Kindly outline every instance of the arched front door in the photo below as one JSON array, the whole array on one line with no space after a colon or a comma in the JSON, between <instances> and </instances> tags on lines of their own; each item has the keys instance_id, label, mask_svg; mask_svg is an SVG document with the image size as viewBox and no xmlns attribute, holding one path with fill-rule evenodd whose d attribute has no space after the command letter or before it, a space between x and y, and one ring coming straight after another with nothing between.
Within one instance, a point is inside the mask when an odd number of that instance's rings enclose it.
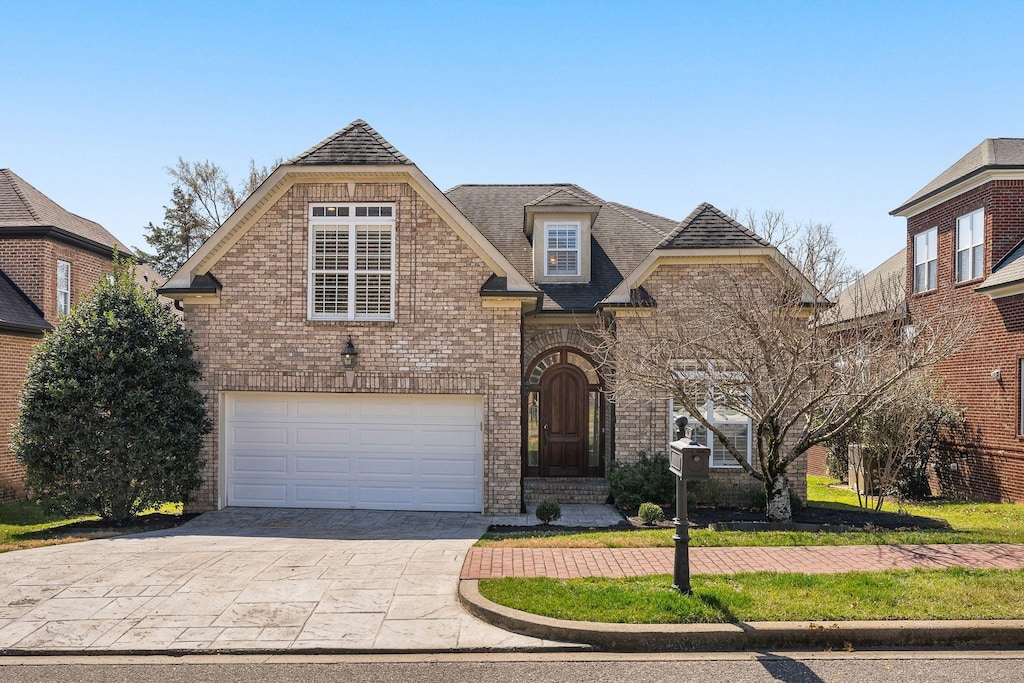
<instances>
[{"instance_id":1,"label":"arched front door","mask_svg":"<svg viewBox=\"0 0 1024 683\"><path fill-rule=\"evenodd\" d=\"M586 356L570 347L546 352L531 364L526 379L524 409L525 420L524 475L530 477L603 477L603 400L600 378L595 367Z\"/></svg>"},{"instance_id":2,"label":"arched front door","mask_svg":"<svg viewBox=\"0 0 1024 683\"><path fill-rule=\"evenodd\" d=\"M549 369L541 378L540 403L541 430L540 437L540 476L580 476L584 473L588 432L587 407L587 384L585 376L579 369L569 364L562 364Z\"/></svg>"}]
</instances>

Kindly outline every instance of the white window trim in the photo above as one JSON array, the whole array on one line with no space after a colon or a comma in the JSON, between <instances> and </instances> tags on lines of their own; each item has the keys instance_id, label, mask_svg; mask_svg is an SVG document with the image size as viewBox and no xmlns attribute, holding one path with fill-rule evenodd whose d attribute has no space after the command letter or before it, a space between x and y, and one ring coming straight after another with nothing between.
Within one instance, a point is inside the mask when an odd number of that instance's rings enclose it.
<instances>
[{"instance_id":1,"label":"white window trim","mask_svg":"<svg viewBox=\"0 0 1024 683\"><path fill-rule=\"evenodd\" d=\"M69 261L57 260L56 275L56 294L57 312L58 316L70 314L71 298L71 265ZM61 289L61 268L66 269L66 289ZM62 299L62 295L67 298Z\"/></svg>"},{"instance_id":2,"label":"white window trim","mask_svg":"<svg viewBox=\"0 0 1024 683\"><path fill-rule=\"evenodd\" d=\"M581 275L582 261L582 222L560 221L544 222L543 238L544 250L543 256L545 277L578 277ZM571 273L560 272L554 273L550 272L549 265L548 255L550 251L565 252L574 251L576 256L576 267L575 272ZM561 249L549 250L548 235L550 229L563 229L565 228L574 228L576 236L576 245L575 249Z\"/></svg>"},{"instance_id":3,"label":"white window trim","mask_svg":"<svg viewBox=\"0 0 1024 683\"><path fill-rule=\"evenodd\" d=\"M396 275L395 258L397 238L394 203L384 202L355 203L310 203L308 211L307 295L307 318L312 321L336 321L389 322L395 320L395 285ZM345 315L314 313L314 297L315 293L314 276L316 272L330 272L330 270L315 271L314 267L315 259L315 233L318 228L328 226L347 227L349 232L348 287L347 311ZM391 237L390 270L357 270L355 266L356 262L356 225L365 226L385 226L391 229ZM356 316L356 276L360 274L390 273L389 315ZM355 217L355 208L363 206L390 206L392 215L388 217ZM345 207L349 208L349 216L313 216L313 208L327 206Z\"/></svg>"},{"instance_id":4,"label":"white window trim","mask_svg":"<svg viewBox=\"0 0 1024 683\"><path fill-rule=\"evenodd\" d=\"M914 259L913 280L913 289L914 293L933 291L937 288L937 265L938 253L937 236L938 230L937 226L914 235L913 252ZM935 262L936 276L933 282L928 283L928 264ZM920 286L917 273L919 266L924 266L925 279L924 286ZM928 252L929 241L934 247L934 254L930 259ZM923 238L923 249L919 249L919 238ZM918 252L923 250L924 254Z\"/></svg>"},{"instance_id":5,"label":"white window trim","mask_svg":"<svg viewBox=\"0 0 1024 683\"><path fill-rule=\"evenodd\" d=\"M984 268L984 255L982 255L982 272L974 272L974 265L973 250L979 247L984 249L984 208L980 208L957 218L956 227L955 271L956 282L964 282L982 277ZM969 273L965 275L960 272L960 255L963 251L969 253L968 265ZM961 239L961 230L965 227L970 231L971 243L964 249L960 249ZM967 226L962 225L966 220Z\"/></svg>"},{"instance_id":6,"label":"white window trim","mask_svg":"<svg viewBox=\"0 0 1024 683\"><path fill-rule=\"evenodd\" d=\"M714 403L711 399L711 393L709 389L704 404L704 417L714 425L739 424L745 421L747 429L746 458L747 463L752 463L752 436L753 431L752 418L748 415L744 416L745 420L738 420L716 421L714 417ZM714 436L708 429L709 443L703 444L712 450L710 461L713 469L738 469L742 467L726 449L722 464L714 464ZM675 440L675 405L674 400L670 399L670 440ZM704 427L702 423L697 422L697 426ZM684 369L677 372L688 372Z\"/></svg>"}]
</instances>

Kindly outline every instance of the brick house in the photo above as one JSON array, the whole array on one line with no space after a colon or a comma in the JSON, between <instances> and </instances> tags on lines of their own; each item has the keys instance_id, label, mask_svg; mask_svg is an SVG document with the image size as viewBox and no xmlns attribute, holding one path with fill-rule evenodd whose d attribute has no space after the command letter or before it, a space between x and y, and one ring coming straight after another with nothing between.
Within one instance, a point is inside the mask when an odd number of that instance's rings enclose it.
<instances>
[{"instance_id":1,"label":"brick house","mask_svg":"<svg viewBox=\"0 0 1024 683\"><path fill-rule=\"evenodd\" d=\"M605 502L608 462L666 450L671 412L667 397L613 406L605 394L607 368L598 367L589 353L589 330L606 314L629 326L639 298L650 306L667 296L690 269L715 264L761 269L783 257L761 238L707 203L680 222L607 201L573 184L460 185L445 192L365 122L357 121L279 167L159 291L182 302L204 366L203 390L217 427L205 443L206 475L195 508L208 509L232 505L482 511L491 514L518 513L524 505L552 495L562 502ZM746 495L758 484L717 448L712 460L727 503ZM744 418L724 426L750 445L750 425ZM804 459L792 469L794 490L805 497Z\"/></svg>"},{"instance_id":2,"label":"brick house","mask_svg":"<svg viewBox=\"0 0 1024 683\"><path fill-rule=\"evenodd\" d=\"M25 378L27 366L35 347L47 331L52 330L60 316L68 312L73 304L90 291L97 279L112 271L112 253L115 246L124 254L130 251L99 224L68 212L8 169L0 169L0 502L24 496L23 470L10 452L10 431L19 414L18 397Z\"/></svg>"},{"instance_id":3,"label":"brick house","mask_svg":"<svg viewBox=\"0 0 1024 683\"><path fill-rule=\"evenodd\" d=\"M1024 502L1024 308L1024 139L988 138L890 213L907 218L906 291L912 321L915 312L929 312L948 295L969 304L975 316L976 331L959 353L941 363L938 369L950 394L965 411L968 428L967 440L961 449L955 481L941 482L955 492L984 500Z\"/></svg>"}]
</instances>

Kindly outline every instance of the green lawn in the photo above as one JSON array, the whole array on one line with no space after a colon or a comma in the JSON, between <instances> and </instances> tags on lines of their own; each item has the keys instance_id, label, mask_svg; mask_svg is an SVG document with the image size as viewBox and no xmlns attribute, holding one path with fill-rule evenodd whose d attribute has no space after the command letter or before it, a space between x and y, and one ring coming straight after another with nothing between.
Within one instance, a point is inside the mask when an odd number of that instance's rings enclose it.
<instances>
[{"instance_id":1,"label":"green lawn","mask_svg":"<svg viewBox=\"0 0 1024 683\"><path fill-rule=\"evenodd\" d=\"M158 513L162 516L181 515L182 508L180 504L165 505L158 509L150 511L140 518L138 524L116 529L92 523L86 528L69 528L98 520L96 516L65 517L44 512L43 508L31 501L17 501L0 504L0 552L108 537L146 530L147 526L146 514Z\"/></svg>"},{"instance_id":2,"label":"green lawn","mask_svg":"<svg viewBox=\"0 0 1024 683\"><path fill-rule=\"evenodd\" d=\"M755 532L716 532L700 529L691 531L691 546L764 546L898 544L946 543L1024 543L1024 505L946 501L934 501L903 506L903 512L948 520L951 528L908 531L804 532L761 531ZM488 533L477 544L483 546L528 547L669 547L673 545L671 528L598 531L582 533L566 533L555 530L517 533ZM808 477L808 496L810 506L857 509L856 494L848 489L829 485L836 482L824 478ZM886 503L883 510L897 512L896 504Z\"/></svg>"},{"instance_id":3,"label":"green lawn","mask_svg":"<svg viewBox=\"0 0 1024 683\"><path fill-rule=\"evenodd\" d=\"M684 596L671 590L671 576L661 575L621 579L493 579L479 581L482 596L509 607L559 619L621 623L728 623L742 621L767 621L917 619L1024 619L1024 601L1019 600L1024 587L1024 570L976 570L954 569L869 572L819 575L756 573L727 576L693 576L694 595Z\"/></svg>"}]
</instances>

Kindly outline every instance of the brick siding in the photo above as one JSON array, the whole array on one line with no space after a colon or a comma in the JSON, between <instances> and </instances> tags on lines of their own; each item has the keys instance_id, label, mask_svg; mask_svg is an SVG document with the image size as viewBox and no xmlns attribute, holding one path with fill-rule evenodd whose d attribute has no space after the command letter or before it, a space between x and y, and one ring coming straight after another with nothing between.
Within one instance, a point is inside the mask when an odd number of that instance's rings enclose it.
<instances>
[{"instance_id":1,"label":"brick siding","mask_svg":"<svg viewBox=\"0 0 1024 683\"><path fill-rule=\"evenodd\" d=\"M0 502L24 498L24 468L16 461L11 450L11 431L20 414L19 397L26 376L27 366L39 341L39 336L22 335L0 332Z\"/></svg>"},{"instance_id":2,"label":"brick siding","mask_svg":"<svg viewBox=\"0 0 1024 683\"><path fill-rule=\"evenodd\" d=\"M985 276L989 275L993 266L1024 238L1024 180L1001 180L989 182L908 219L907 283L912 315L928 314L948 298L942 294L952 292L956 300L970 303L977 329L961 351L938 365L947 393L965 410L968 428L967 441L960 447L949 444L947 448L963 455L954 474L938 484L948 493L993 501L1024 502L1024 438L1020 434L1020 391L1019 360L1024 354L1024 294L990 301L989 296L973 292L981 280L955 284L956 219L978 208L985 208ZM913 294L913 239L916 233L938 226L937 293ZM990 374L998 369L1003 377L997 382Z\"/></svg>"},{"instance_id":3,"label":"brick siding","mask_svg":"<svg viewBox=\"0 0 1024 683\"><path fill-rule=\"evenodd\" d=\"M405 183L358 183L351 197L346 184L305 183L292 186L210 271L224 284L218 305L186 304L185 325L194 333L205 375L202 385L215 425L219 419L218 405L221 392L238 390L397 393L470 393L484 396L484 509L489 514L517 514L520 510L520 394L521 312L519 308L484 308L478 290L492 272L457 234ZM308 203L328 201L396 203L395 318L393 322L315 322L307 320ZM191 508L203 511L218 506L219 449L217 430L206 438L204 484ZM350 334L359 353L357 369L346 373L341 366L339 354Z\"/></svg>"}]
</instances>

